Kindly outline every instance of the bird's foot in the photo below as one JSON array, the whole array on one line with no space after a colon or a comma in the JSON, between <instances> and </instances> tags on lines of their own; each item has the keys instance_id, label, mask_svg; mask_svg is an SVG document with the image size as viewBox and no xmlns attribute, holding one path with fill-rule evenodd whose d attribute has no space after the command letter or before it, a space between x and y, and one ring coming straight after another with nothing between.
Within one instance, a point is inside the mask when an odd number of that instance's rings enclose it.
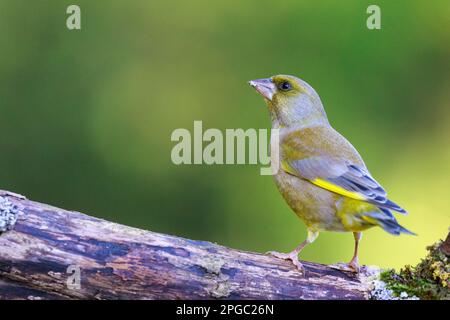
<instances>
[{"instance_id":1,"label":"bird's foot","mask_svg":"<svg viewBox=\"0 0 450 320\"><path fill-rule=\"evenodd\" d=\"M22 195L8 191L4 190L0 190L0 196L4 196L13 197L23 200L27 198L26 197Z\"/></svg>"},{"instance_id":2,"label":"bird's foot","mask_svg":"<svg viewBox=\"0 0 450 320\"><path fill-rule=\"evenodd\" d=\"M296 268L302 273L304 273L305 270L303 264L299 261L297 252L283 253L282 253L275 251L268 251L270 252L266 252L266 254L281 259L291 261Z\"/></svg>"},{"instance_id":3,"label":"bird's foot","mask_svg":"<svg viewBox=\"0 0 450 320\"><path fill-rule=\"evenodd\" d=\"M357 260L354 260L350 261L347 265L348 268L352 270L356 273L359 273L360 271L360 266Z\"/></svg>"},{"instance_id":4,"label":"bird's foot","mask_svg":"<svg viewBox=\"0 0 450 320\"><path fill-rule=\"evenodd\" d=\"M350 272L354 273L359 274L360 268L359 263L352 260L351 262L347 263L337 263L332 265L328 265L332 268L335 269L342 271Z\"/></svg>"}]
</instances>

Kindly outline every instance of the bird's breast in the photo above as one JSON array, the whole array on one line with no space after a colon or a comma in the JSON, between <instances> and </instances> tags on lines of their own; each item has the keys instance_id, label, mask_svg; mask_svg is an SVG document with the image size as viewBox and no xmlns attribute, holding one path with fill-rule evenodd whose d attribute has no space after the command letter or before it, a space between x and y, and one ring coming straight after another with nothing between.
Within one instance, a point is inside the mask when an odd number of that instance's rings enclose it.
<instances>
[{"instance_id":1,"label":"bird's breast","mask_svg":"<svg viewBox=\"0 0 450 320\"><path fill-rule=\"evenodd\" d=\"M291 175L281 170L274 176L277 186L284 199L299 218L301 218L308 228L319 230L341 231L345 231L344 227L337 215L337 209L336 204L340 196L319 187L318 187L307 181Z\"/></svg>"}]
</instances>

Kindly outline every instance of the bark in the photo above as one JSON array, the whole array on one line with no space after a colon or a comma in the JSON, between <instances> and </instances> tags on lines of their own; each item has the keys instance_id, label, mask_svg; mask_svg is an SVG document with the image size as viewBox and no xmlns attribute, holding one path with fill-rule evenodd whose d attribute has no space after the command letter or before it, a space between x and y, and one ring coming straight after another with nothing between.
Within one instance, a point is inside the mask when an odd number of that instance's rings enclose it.
<instances>
[{"instance_id":1,"label":"bark","mask_svg":"<svg viewBox=\"0 0 450 320\"><path fill-rule=\"evenodd\" d=\"M365 299L369 297L370 285L364 281L360 281L356 275L319 264L304 262L305 274L298 272L290 263L262 254L232 249L209 242L193 240L138 229L106 221L77 212L69 211L12 196L0 197L9 200L0 204L0 212L15 212L10 208L16 208L17 221L12 229L0 235L0 298L7 299ZM79 271L79 284L76 272Z\"/></svg>"}]
</instances>

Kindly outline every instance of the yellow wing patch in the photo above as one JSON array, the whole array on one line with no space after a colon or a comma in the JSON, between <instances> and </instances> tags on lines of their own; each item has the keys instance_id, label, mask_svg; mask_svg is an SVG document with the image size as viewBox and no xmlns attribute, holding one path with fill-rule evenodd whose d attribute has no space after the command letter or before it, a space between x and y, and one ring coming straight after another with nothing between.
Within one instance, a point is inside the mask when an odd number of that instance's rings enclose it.
<instances>
[{"instance_id":1,"label":"yellow wing patch","mask_svg":"<svg viewBox=\"0 0 450 320\"><path fill-rule=\"evenodd\" d=\"M281 167L283 170L284 171L292 175L298 176L298 175L289 165L289 164L284 161L281 162Z\"/></svg>"},{"instance_id":2,"label":"yellow wing patch","mask_svg":"<svg viewBox=\"0 0 450 320\"><path fill-rule=\"evenodd\" d=\"M350 198L358 200L365 200L366 198L360 194L356 192L349 191L341 187L327 181L317 178L315 179L310 181L314 184L318 186L333 192L347 197Z\"/></svg>"},{"instance_id":3,"label":"yellow wing patch","mask_svg":"<svg viewBox=\"0 0 450 320\"><path fill-rule=\"evenodd\" d=\"M312 180L307 180L314 184L320 187L330 191L347 197L352 199L361 200L367 200L364 196L359 193L351 191L349 191L339 186L325 180L318 178L316 178ZM282 161L281 166L282 169L286 172L293 175L298 176L298 173L294 170L293 170L289 164L284 161Z\"/></svg>"}]
</instances>

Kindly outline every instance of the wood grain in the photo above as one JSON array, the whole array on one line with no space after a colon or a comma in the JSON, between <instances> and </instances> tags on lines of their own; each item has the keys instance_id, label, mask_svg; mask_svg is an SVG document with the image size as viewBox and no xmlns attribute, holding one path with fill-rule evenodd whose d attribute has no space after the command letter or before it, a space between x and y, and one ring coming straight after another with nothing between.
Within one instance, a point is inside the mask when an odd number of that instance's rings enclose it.
<instances>
[{"instance_id":1,"label":"wood grain","mask_svg":"<svg viewBox=\"0 0 450 320\"><path fill-rule=\"evenodd\" d=\"M133 228L96 218L77 212L69 211L24 199L7 197L22 210L13 229L0 235L0 298L5 299L368 299L369 284L360 282L355 275L319 264L304 262L306 273L301 275L290 263L266 255L227 248L210 242L193 240ZM69 265L80 269L80 289L68 286L67 281L71 274L67 272Z\"/></svg>"}]
</instances>

